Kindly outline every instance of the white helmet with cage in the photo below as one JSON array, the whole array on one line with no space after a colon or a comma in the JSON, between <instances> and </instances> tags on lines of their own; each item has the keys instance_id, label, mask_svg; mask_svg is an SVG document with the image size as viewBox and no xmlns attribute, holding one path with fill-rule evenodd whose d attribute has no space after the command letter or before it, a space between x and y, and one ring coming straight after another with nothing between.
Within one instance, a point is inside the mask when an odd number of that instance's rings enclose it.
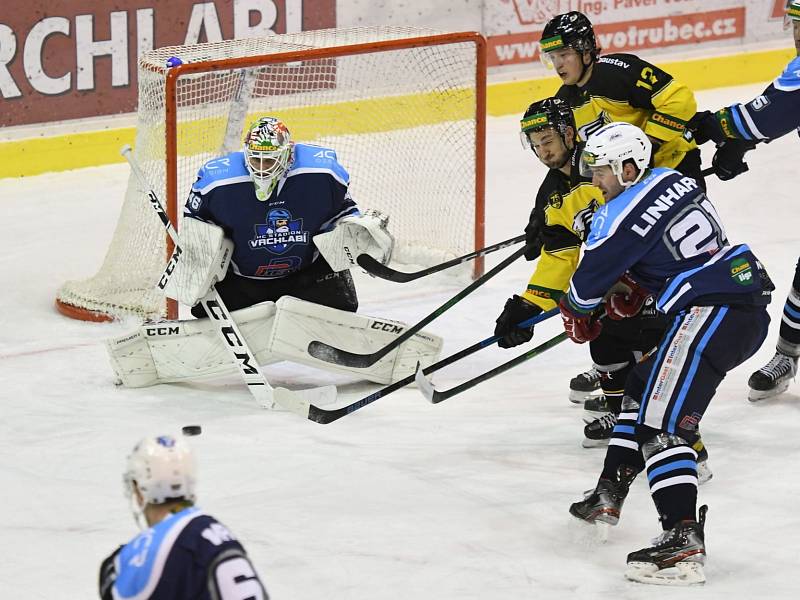
<instances>
[{"instance_id":1,"label":"white helmet with cage","mask_svg":"<svg viewBox=\"0 0 800 600\"><path fill-rule=\"evenodd\" d=\"M191 502L195 500L196 468L192 450L182 437L166 435L143 438L133 449L127 460L127 467L123 478L126 494L130 499L135 518L138 520L146 504L159 504L173 500L183 500ZM138 502L134 490L134 483L142 498L143 506Z\"/></svg>"},{"instance_id":2,"label":"white helmet with cage","mask_svg":"<svg viewBox=\"0 0 800 600\"><path fill-rule=\"evenodd\" d=\"M650 161L652 144L646 134L639 128L627 122L614 122L604 126L589 137L583 150L580 163L581 174L586 177L592 177L592 168L608 165L616 176L620 184L626 188L638 182L642 177ZM640 171L634 181L623 181L622 176L623 166L626 160L632 160Z\"/></svg>"},{"instance_id":3,"label":"white helmet with cage","mask_svg":"<svg viewBox=\"0 0 800 600\"><path fill-rule=\"evenodd\" d=\"M245 162L248 170L252 177L256 188L256 195L259 200L266 201L269 197L288 167L292 153L292 143L289 130L282 121L274 117L267 116L260 118L249 127L244 143Z\"/></svg>"}]
</instances>

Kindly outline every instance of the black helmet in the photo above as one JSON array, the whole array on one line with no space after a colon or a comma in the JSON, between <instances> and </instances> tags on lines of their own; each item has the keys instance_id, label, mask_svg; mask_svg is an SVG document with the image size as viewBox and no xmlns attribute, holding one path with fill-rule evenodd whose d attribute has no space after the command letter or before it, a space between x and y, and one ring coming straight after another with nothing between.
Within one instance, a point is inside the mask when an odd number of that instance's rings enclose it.
<instances>
[{"instance_id":1,"label":"black helmet","mask_svg":"<svg viewBox=\"0 0 800 600\"><path fill-rule=\"evenodd\" d=\"M566 147L566 127L571 127L575 133L577 129L573 113L567 101L553 96L530 104L521 121L521 129L520 134L523 146L527 149L533 149L529 136L530 132L536 132L548 127L555 129L560 135Z\"/></svg>"},{"instance_id":2,"label":"black helmet","mask_svg":"<svg viewBox=\"0 0 800 600\"><path fill-rule=\"evenodd\" d=\"M600 50L597 45L594 31L591 22L582 12L572 11L554 17L545 25L540 41L540 49L543 54L566 47L572 48L579 52L589 51L593 61L597 59Z\"/></svg>"}]
</instances>

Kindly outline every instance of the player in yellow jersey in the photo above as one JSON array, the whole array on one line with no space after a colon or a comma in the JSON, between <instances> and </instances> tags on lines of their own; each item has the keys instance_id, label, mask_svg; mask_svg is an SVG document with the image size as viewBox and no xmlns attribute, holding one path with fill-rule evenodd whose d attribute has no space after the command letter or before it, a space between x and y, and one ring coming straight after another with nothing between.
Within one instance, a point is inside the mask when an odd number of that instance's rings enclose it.
<instances>
[{"instance_id":1,"label":"player in yellow jersey","mask_svg":"<svg viewBox=\"0 0 800 600\"><path fill-rule=\"evenodd\" d=\"M694 116L697 107L693 92L660 68L631 54L611 54L601 57L591 22L583 13L572 11L555 17L548 22L543 31L540 45L542 61L556 70L563 83L556 96L567 101L573 109L580 140L586 140L593 133L610 122L623 121L636 125L647 134L653 145L653 166L673 168L696 179L704 189L700 153L686 124Z\"/></svg>"},{"instance_id":2,"label":"player in yellow jersey","mask_svg":"<svg viewBox=\"0 0 800 600\"><path fill-rule=\"evenodd\" d=\"M503 336L498 344L505 349L530 341L534 328L521 329L516 324L555 306L567 288L579 261L581 245L588 235L593 214L604 202L601 190L591 185L590 179L581 176L579 159L584 144L576 140L576 129L573 113L565 101L554 97L535 102L526 111L521 122L521 140L549 170L539 189L526 231L530 241L539 240L542 245L537 265L524 293L509 298L496 322L495 335ZM656 309L649 295L634 317L617 321L607 319L599 337L590 343L590 350L595 369L601 374L600 385L604 395L587 399L584 405L586 411L585 448L607 444L621 406L625 380L639 358L654 347L663 334L667 322Z\"/></svg>"}]
</instances>

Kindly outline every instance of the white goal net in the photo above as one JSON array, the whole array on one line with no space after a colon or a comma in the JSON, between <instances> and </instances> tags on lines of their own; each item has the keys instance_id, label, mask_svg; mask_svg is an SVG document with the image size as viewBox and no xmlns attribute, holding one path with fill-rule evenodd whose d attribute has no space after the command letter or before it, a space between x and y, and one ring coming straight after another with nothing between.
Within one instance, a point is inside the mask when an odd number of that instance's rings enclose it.
<instances>
[{"instance_id":1,"label":"white goal net","mask_svg":"<svg viewBox=\"0 0 800 600\"><path fill-rule=\"evenodd\" d=\"M351 194L362 209L376 209L389 215L389 228L397 242L393 263L426 266L472 251L483 244L483 173L485 94L484 40L477 34L446 34L418 28L376 27L303 32L269 37L156 49L143 55L139 64L139 100L134 155L180 231L178 216L199 168L209 159L240 148L245 127L260 115L278 116L287 124L294 140L332 147L351 176ZM165 265L168 249L164 230L137 181L131 178L113 239L97 275L86 280L66 282L56 295L60 311L76 318L99 321L133 314L149 319L177 316L154 287ZM169 58L177 57L184 65L171 69L165 67Z\"/></svg>"}]
</instances>

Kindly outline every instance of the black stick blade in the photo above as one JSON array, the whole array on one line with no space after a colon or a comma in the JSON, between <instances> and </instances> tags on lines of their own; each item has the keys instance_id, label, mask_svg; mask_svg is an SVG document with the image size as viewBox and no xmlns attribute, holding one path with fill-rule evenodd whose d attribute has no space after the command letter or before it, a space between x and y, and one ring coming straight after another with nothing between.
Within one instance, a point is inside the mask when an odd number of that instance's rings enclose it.
<instances>
[{"instance_id":1,"label":"black stick blade","mask_svg":"<svg viewBox=\"0 0 800 600\"><path fill-rule=\"evenodd\" d=\"M320 360L327 362L355 368L367 368L371 366L383 357L387 353L382 350L371 354L359 354L340 349L319 341L311 341L308 347L308 353L312 356ZM395 347L390 346L389 351Z\"/></svg>"},{"instance_id":2,"label":"black stick blade","mask_svg":"<svg viewBox=\"0 0 800 600\"><path fill-rule=\"evenodd\" d=\"M366 271L372 275L383 279L401 283L409 282L424 276L428 274L428 271L409 273L398 271L382 264L371 256L366 254L362 254L357 257L356 262Z\"/></svg>"}]
</instances>

